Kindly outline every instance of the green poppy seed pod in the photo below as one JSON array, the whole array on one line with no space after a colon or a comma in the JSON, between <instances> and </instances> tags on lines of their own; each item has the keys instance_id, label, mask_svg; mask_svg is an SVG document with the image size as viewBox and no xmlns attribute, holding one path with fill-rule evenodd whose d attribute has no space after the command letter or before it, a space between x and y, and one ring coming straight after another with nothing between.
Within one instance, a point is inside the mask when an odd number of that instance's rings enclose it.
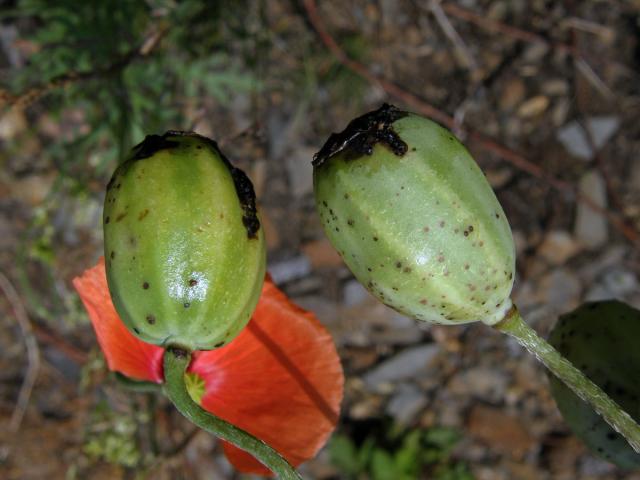
<instances>
[{"instance_id":1,"label":"green poppy seed pod","mask_svg":"<svg viewBox=\"0 0 640 480\"><path fill-rule=\"evenodd\" d=\"M478 321L493 324L501 320L512 306L510 295L514 280L515 252L511 231L502 208L482 172L468 152L450 132L432 121L385 104L379 109L353 120L342 133L332 135L314 158L314 186L316 206L327 235L357 279L385 304L410 317L439 324L456 324Z\"/></svg>"},{"instance_id":2,"label":"green poppy seed pod","mask_svg":"<svg viewBox=\"0 0 640 480\"><path fill-rule=\"evenodd\" d=\"M640 338L640 312L624 303L612 300L584 304L572 312L560 317L550 334L549 342L615 401L636 421L640 421L640 350L637 343ZM636 453L623 437L617 433L585 402L574 393L561 381L550 374L549 379L551 392L564 419L576 435L582 439L588 447L607 460L625 469L640 468L640 454Z\"/></svg>"},{"instance_id":3,"label":"green poppy seed pod","mask_svg":"<svg viewBox=\"0 0 640 480\"><path fill-rule=\"evenodd\" d=\"M143 341L162 346L177 346L191 350L209 350L223 345L233 339L248 322L258 301L265 273L265 242L257 215L252 184L243 172L230 164L214 141L193 133L171 131L161 136L151 135L133 149L132 156L118 167L107 187L103 219L106 267L109 289L117 311L128 328Z\"/></svg>"}]
</instances>

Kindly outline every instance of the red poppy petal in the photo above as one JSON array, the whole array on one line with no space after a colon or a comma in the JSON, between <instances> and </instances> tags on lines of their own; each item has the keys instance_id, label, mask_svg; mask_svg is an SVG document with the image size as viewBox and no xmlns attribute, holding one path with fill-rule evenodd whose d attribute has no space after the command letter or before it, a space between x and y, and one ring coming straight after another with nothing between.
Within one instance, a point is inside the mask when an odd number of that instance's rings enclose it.
<instances>
[{"instance_id":1,"label":"red poppy petal","mask_svg":"<svg viewBox=\"0 0 640 480\"><path fill-rule=\"evenodd\" d=\"M330 334L313 315L292 304L287 298L268 278L264 285L261 298L251 321L235 340L220 349L197 353L190 369L205 380L206 390L201 403L204 408L260 438L285 456L290 463L297 465L313 457L326 441L337 423L343 391L344 379L340 361ZM250 455L225 442L224 448L227 456L236 469L249 473L270 474L268 470Z\"/></svg>"},{"instance_id":2,"label":"red poppy petal","mask_svg":"<svg viewBox=\"0 0 640 480\"><path fill-rule=\"evenodd\" d=\"M73 279L73 284L80 296L88 313L110 370L119 372L130 378L161 383L163 379L162 357L164 350L160 347L143 342L129 332L118 315L112 303L107 284L104 258L101 258L96 266L84 272L82 276Z\"/></svg>"}]
</instances>

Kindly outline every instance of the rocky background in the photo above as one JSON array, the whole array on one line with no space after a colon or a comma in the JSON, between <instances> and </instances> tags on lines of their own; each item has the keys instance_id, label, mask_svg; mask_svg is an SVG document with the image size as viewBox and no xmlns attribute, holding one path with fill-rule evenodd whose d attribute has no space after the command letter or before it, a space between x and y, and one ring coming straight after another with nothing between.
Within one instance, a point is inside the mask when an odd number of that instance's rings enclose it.
<instances>
[{"instance_id":1,"label":"rocky background","mask_svg":"<svg viewBox=\"0 0 640 480\"><path fill-rule=\"evenodd\" d=\"M545 371L514 342L481 325L447 327L418 324L379 304L356 282L325 238L313 205L311 158L331 132L341 130L351 118L387 102L431 116L452 129L474 154L502 204L512 226L519 258L514 298L528 322L545 336L559 315L590 299L620 298L640 309L640 4L636 1L538 1L468 0L452 2L398 0L222 2L211 15L212 28L197 14L203 3L191 0L193 24L176 22L170 2L124 2L104 7L109 24L101 32L99 10L85 11L68 2L0 2L0 260L0 288L0 477L8 479L110 479L236 479L213 437L195 432L161 399L123 391L107 373L88 320L69 282L101 255L101 212L104 188L119 156L147 133L189 128L218 140L231 159L249 174L257 191L269 248L269 271L277 283L302 307L313 311L332 332L345 367L346 391L341 420L331 445L300 469L306 479L385 478L384 470L373 466L366 448L409 458L406 478L561 480L639 480L640 473L624 472L592 455L564 424L549 393ZM23 381L36 377L27 402L18 399ZM428 456L409 447L416 435L429 445ZM8 425L17 408L25 417L16 429ZM118 28L139 13L143 18L122 33ZM55 32L60 20L68 17L69 31ZM154 437L160 438L159 455L154 454Z\"/></svg>"}]
</instances>

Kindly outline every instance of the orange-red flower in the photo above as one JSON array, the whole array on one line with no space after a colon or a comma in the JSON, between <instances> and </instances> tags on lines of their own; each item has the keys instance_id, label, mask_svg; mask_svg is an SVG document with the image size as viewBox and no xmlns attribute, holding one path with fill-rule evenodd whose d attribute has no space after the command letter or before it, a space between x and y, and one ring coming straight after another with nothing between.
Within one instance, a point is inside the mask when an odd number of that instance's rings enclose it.
<instances>
[{"instance_id":1,"label":"orange-red flower","mask_svg":"<svg viewBox=\"0 0 640 480\"><path fill-rule=\"evenodd\" d=\"M266 279L259 303L250 322L237 338L224 347L211 351L195 352L187 374L196 396L203 408L249 432L272 446L295 466L314 456L325 443L336 424L343 391L343 373L331 336L313 315L292 304L271 281ZM128 331L115 311L107 286L103 259L97 265L73 281L88 312L109 368L134 379L159 383L163 381L162 348L141 341ZM270 472L249 454L225 442L224 449L228 458L237 469L248 473L269 474Z\"/></svg>"}]
</instances>

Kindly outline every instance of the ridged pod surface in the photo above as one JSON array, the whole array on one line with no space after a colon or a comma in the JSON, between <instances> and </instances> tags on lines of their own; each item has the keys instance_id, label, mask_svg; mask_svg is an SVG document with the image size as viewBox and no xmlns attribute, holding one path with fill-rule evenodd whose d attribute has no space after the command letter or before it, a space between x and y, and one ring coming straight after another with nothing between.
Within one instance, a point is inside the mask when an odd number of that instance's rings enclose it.
<instances>
[{"instance_id":1,"label":"ridged pod surface","mask_svg":"<svg viewBox=\"0 0 640 480\"><path fill-rule=\"evenodd\" d=\"M161 136L151 135L133 149L132 156L118 167L107 187L103 218L106 267L110 292L116 309L129 329L143 341L164 346L177 346L191 350L209 350L223 345L235 337L249 320L258 301L265 272L265 243L256 211L253 187L244 173L230 164L213 141L196 134L170 131Z\"/></svg>"},{"instance_id":2,"label":"ridged pod surface","mask_svg":"<svg viewBox=\"0 0 640 480\"><path fill-rule=\"evenodd\" d=\"M379 109L353 120L343 132L332 135L314 159L314 186L316 206L327 236L358 280L385 304L410 317L439 324L456 324L477 321L493 324L501 320L512 305L510 295L514 280L515 252L511 231L503 210L482 172L468 152L450 132L432 121L385 104Z\"/></svg>"},{"instance_id":3,"label":"ridged pod surface","mask_svg":"<svg viewBox=\"0 0 640 480\"><path fill-rule=\"evenodd\" d=\"M637 421L640 421L640 351L638 344L640 337L640 312L622 302L612 300L584 304L569 314L561 316L550 334L549 341L553 346L603 390ZM564 383L550 375L549 380L552 394L562 415L575 434L579 437L594 451L607 460L623 468L630 469L640 468L640 454L636 453L622 436L616 433L592 408L569 389Z\"/></svg>"}]
</instances>

